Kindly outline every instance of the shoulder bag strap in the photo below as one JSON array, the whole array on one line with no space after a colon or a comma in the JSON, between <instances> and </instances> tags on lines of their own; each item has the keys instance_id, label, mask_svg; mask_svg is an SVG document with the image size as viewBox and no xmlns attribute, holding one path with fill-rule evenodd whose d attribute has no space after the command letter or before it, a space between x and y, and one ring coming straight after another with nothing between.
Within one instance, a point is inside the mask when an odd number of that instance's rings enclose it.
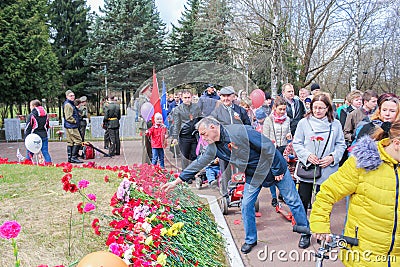
<instances>
[{"instance_id":1,"label":"shoulder bag strap","mask_svg":"<svg viewBox=\"0 0 400 267\"><path fill-rule=\"evenodd\" d=\"M331 122L330 129L329 133L328 138L325 145L321 155L321 159L324 154L327 147L327 145L329 141L331 135L332 129L332 124Z\"/></svg>"},{"instance_id":2,"label":"shoulder bag strap","mask_svg":"<svg viewBox=\"0 0 400 267\"><path fill-rule=\"evenodd\" d=\"M331 135L332 129L332 122L330 125L330 129L328 137L323 150L321 155L321 159L324 154L327 147L327 145L329 141ZM312 127L308 119L307 120L307 121L310 126L310 127L314 133L315 133L315 132Z\"/></svg>"},{"instance_id":3,"label":"shoulder bag strap","mask_svg":"<svg viewBox=\"0 0 400 267\"><path fill-rule=\"evenodd\" d=\"M276 135L274 124L274 119L270 117L269 117L271 121L274 134L275 140L275 147L278 147Z\"/></svg>"}]
</instances>

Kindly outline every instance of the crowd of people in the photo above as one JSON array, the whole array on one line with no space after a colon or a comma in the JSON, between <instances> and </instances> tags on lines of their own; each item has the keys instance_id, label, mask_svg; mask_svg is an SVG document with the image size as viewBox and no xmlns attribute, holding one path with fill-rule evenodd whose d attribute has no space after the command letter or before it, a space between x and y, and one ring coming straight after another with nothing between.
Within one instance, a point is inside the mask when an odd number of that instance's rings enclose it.
<instances>
[{"instance_id":1,"label":"crowd of people","mask_svg":"<svg viewBox=\"0 0 400 267\"><path fill-rule=\"evenodd\" d=\"M276 206L279 198L287 204L294 216L297 225L309 227L318 239L329 240L330 227L329 218L333 204L346 197L347 215L345 221L345 235L358 238L359 246L353 249L372 252L363 261L366 267L368 260L373 261L381 255L391 255L400 256L399 235L397 227L400 189L397 168L400 161L400 101L396 95L389 93L379 95L372 90L352 91L346 96L345 103L338 108L332 101L330 95L322 90L318 84L311 84L310 91L301 87L297 96L293 85L289 83L282 85L282 94L273 98L266 91L264 103L255 109L253 100L242 90L237 92L232 86L226 86L217 91L215 85L208 83L200 97L187 89L168 96L168 128L161 113L155 113L153 121L149 121L143 126L148 146L146 150L152 164L165 168L164 151L169 146L175 158L181 158L181 171L177 180L164 184L162 190L169 191L182 182L191 183L197 173L204 170L211 188L219 187L222 197L228 198L228 183L233 173L243 173L246 178L241 208L245 234L245 241L240 250L248 254L257 243L257 234L254 204L262 187L269 187L272 198L271 205ZM85 139L87 111L86 104L87 99L84 95L77 101L73 92L68 89L63 107L64 128L66 132L68 162L81 163L79 152ZM103 107L104 112L105 146L112 156L120 154L119 123L121 116L120 108L111 95ZM46 163L51 163L47 140L48 116L38 99L30 102L31 113L28 118L25 134L36 133L42 138L42 152ZM298 246L303 249L310 246L310 234L301 234ZM361 266L347 258L344 262L347 266ZM303 174L311 169L313 175ZM31 158L33 154L28 151L27 158ZM311 208L310 222L307 214Z\"/></svg>"},{"instance_id":2,"label":"crowd of people","mask_svg":"<svg viewBox=\"0 0 400 267\"><path fill-rule=\"evenodd\" d=\"M276 205L279 197L290 207L297 225L309 227L318 239L329 240L330 227L329 218L333 204L347 196L347 212L344 235L359 238L358 251L372 251L362 262L374 261L383 255L399 256L397 221L398 203L400 190L397 169L400 158L400 144L399 99L395 94L386 93L379 95L370 89L364 92L356 90L348 94L344 105L336 107L328 93L322 91L318 84L311 85L311 93L305 88L299 89L299 95L295 96L293 84L282 85L282 95L273 98L267 93L263 105L257 108L252 107L252 100L243 92L236 92L232 86L224 87L218 93L210 83L200 98L199 103L208 102L207 107L213 106L213 110L204 112L200 109L200 121L196 120L195 114L186 107L175 114L173 107L170 111L171 122L177 120L180 124L174 124L174 139L181 139L179 133L183 126L195 122L195 127L191 126L192 136L196 134L208 144L204 152L196 158L185 158L192 164L183 166L178 179L163 186L166 191L173 189L177 184L189 181L200 171L216 159L220 162L221 177L220 188L222 196L226 197L226 181L230 179L233 171L242 172L247 176L242 202L242 216L245 232L245 241L240 250L248 254L257 243L257 235L254 204L262 187L269 187L272 195L272 205ZM297 169L301 166L308 166L314 170L314 177L303 176ZM310 244L310 234L302 234L299 243L299 248L307 248ZM351 259L347 258L344 262L347 266L359 266ZM190 147L182 142L178 144L182 152ZM310 225L307 219L307 212L311 208ZM190 110L198 110L192 101ZM176 102L177 106L190 104ZM190 149L194 149L194 143Z\"/></svg>"}]
</instances>

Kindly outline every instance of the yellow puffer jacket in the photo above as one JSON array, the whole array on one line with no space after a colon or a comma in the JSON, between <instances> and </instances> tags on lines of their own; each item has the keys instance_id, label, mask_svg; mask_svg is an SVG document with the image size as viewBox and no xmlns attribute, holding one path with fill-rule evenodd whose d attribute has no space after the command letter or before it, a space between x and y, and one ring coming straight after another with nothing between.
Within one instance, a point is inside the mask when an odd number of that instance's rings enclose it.
<instances>
[{"instance_id":1,"label":"yellow puffer jacket","mask_svg":"<svg viewBox=\"0 0 400 267\"><path fill-rule=\"evenodd\" d=\"M391 157L384 149L390 142L387 138L376 144L371 138L367 137L360 140L353 152L353 154L338 171L330 176L328 180L323 183L313 205L310 220L310 228L313 233L330 233L330 215L333 204L350 194L350 201L345 232L345 236L356 237L356 229L358 228L359 245L351 247L347 251L342 248L340 257L345 266L400 266L400 259L399 204L399 177L397 171L398 162Z\"/></svg>"}]
</instances>

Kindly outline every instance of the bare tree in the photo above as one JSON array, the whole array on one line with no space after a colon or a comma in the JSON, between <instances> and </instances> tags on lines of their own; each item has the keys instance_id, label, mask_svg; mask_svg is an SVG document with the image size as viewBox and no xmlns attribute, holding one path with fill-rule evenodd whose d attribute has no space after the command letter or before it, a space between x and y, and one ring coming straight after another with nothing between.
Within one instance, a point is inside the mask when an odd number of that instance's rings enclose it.
<instances>
[{"instance_id":1,"label":"bare tree","mask_svg":"<svg viewBox=\"0 0 400 267\"><path fill-rule=\"evenodd\" d=\"M235 13L234 29L230 33L233 37L235 49L234 56L243 68L248 62L251 75L260 85L263 80L268 82L274 96L279 83L289 81L300 87L306 86L316 81L322 84L325 90L338 97L343 97L351 89L372 88L378 91L394 91L393 85L398 84L399 72L395 66L399 66L399 43L395 41L398 37L399 27L399 0L371 0L365 1L355 0L241 0L235 1L231 0L231 4ZM291 58L296 63L290 62Z\"/></svg>"}]
</instances>

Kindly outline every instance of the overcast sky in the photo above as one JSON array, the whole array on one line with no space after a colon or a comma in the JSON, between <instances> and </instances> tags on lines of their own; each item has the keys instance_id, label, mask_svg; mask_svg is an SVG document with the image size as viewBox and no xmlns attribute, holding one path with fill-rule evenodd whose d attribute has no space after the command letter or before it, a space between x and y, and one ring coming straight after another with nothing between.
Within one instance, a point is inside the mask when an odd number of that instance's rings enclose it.
<instances>
[{"instance_id":1,"label":"overcast sky","mask_svg":"<svg viewBox=\"0 0 400 267\"><path fill-rule=\"evenodd\" d=\"M177 22L177 20L181 17L181 13L184 9L184 5L186 2L186 0L155 0L156 5L159 12L160 12L160 16L162 20L166 23L167 23L168 29L171 29L170 24L171 22L175 24L176 26ZM104 0L87 0L87 4L92 7L92 9L96 11L98 10L98 6L102 6L104 2L102 1Z\"/></svg>"}]
</instances>

